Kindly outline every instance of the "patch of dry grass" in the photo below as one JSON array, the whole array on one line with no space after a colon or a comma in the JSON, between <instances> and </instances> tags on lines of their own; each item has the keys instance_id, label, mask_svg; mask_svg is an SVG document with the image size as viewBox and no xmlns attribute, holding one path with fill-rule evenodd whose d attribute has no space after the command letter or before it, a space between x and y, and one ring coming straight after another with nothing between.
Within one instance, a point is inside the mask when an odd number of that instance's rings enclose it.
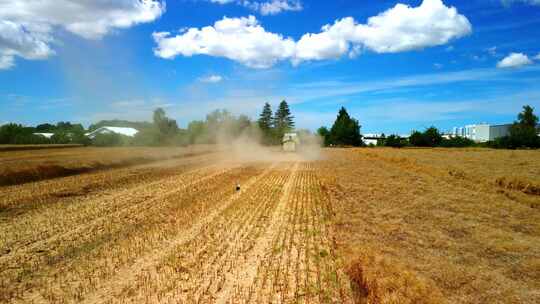
<instances>
[{"instance_id":1,"label":"patch of dry grass","mask_svg":"<svg viewBox=\"0 0 540 304\"><path fill-rule=\"evenodd\" d=\"M72 148L83 147L83 145L79 144L43 144L41 145L0 145L0 152L11 151L18 151L35 150L56 149Z\"/></svg>"},{"instance_id":2,"label":"patch of dry grass","mask_svg":"<svg viewBox=\"0 0 540 304\"><path fill-rule=\"evenodd\" d=\"M397 294L400 302L422 303L419 299L437 298L441 293L443 300L452 303L540 303L540 279L538 268L540 257L540 227L539 196L525 193L521 187L502 187L495 182L502 176L514 176L536 185L540 177L540 153L536 151L512 151L423 149L355 149L355 150L326 150L326 160L319 163L319 176L326 186L335 207L336 218L334 226L338 250L350 264L349 269L352 280L366 289L369 303L380 303L384 297L391 299Z\"/></svg>"},{"instance_id":3,"label":"patch of dry grass","mask_svg":"<svg viewBox=\"0 0 540 304\"><path fill-rule=\"evenodd\" d=\"M68 149L59 148L26 150L22 151L10 150L0 152L0 186L13 185L59 177L74 175L100 170L119 168L150 163L159 160L199 155L211 151L210 147L170 148L142 148L138 147L122 148L102 148L81 147Z\"/></svg>"},{"instance_id":4,"label":"patch of dry grass","mask_svg":"<svg viewBox=\"0 0 540 304\"><path fill-rule=\"evenodd\" d=\"M416 274L408 270L397 261L389 259L380 254L375 250L364 248L353 250L356 254L354 260L350 261L346 272L353 284L356 298L361 303L386 303L415 304L445 303L442 293L434 286L424 280Z\"/></svg>"},{"instance_id":5,"label":"patch of dry grass","mask_svg":"<svg viewBox=\"0 0 540 304\"><path fill-rule=\"evenodd\" d=\"M539 181L535 174L540 156L532 151L450 150L334 149L325 151L325 159L317 161L302 161L276 157L270 162L223 161L230 153L201 154L197 151L148 149L167 159L149 164L104 170L0 188L0 302L11 303L196 303L352 303L353 299L358 303L540 303L540 221L539 196L530 191ZM81 165L86 160L122 161L147 155L144 150L80 149L63 150L0 154L10 168L51 164L60 166ZM234 191L237 183L241 184L241 191Z\"/></svg>"}]
</instances>

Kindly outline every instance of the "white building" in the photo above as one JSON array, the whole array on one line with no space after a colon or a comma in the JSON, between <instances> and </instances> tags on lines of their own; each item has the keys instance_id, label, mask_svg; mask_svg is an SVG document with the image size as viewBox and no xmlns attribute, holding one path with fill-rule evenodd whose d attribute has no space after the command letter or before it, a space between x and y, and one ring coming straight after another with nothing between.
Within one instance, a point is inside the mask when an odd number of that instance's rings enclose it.
<instances>
[{"instance_id":1,"label":"white building","mask_svg":"<svg viewBox=\"0 0 540 304\"><path fill-rule=\"evenodd\" d=\"M41 136L49 139L53 137L52 136L55 134L53 133L32 133L35 135Z\"/></svg>"},{"instance_id":2,"label":"white building","mask_svg":"<svg viewBox=\"0 0 540 304\"><path fill-rule=\"evenodd\" d=\"M126 136L130 137L134 137L139 131L133 128L117 127L109 127L105 126L97 129L95 131L88 133L85 134L88 138L93 139L99 134L117 134Z\"/></svg>"},{"instance_id":3,"label":"white building","mask_svg":"<svg viewBox=\"0 0 540 304\"><path fill-rule=\"evenodd\" d=\"M485 142L495 140L495 139L509 135L511 124L495 125L490 125L485 123L483 124L468 125L464 127L453 128L453 135L467 138L477 142Z\"/></svg>"},{"instance_id":4,"label":"white building","mask_svg":"<svg viewBox=\"0 0 540 304\"><path fill-rule=\"evenodd\" d=\"M377 145L378 141L378 140L382 138L382 134L372 133L368 133L370 134L363 134L363 135L362 139L365 145Z\"/></svg>"}]
</instances>

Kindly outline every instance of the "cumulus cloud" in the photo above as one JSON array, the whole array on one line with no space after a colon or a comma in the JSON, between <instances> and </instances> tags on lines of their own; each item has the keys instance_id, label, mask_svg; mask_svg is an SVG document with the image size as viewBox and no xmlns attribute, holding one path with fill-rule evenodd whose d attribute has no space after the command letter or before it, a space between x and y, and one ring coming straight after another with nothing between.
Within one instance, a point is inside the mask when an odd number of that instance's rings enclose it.
<instances>
[{"instance_id":1,"label":"cumulus cloud","mask_svg":"<svg viewBox=\"0 0 540 304\"><path fill-rule=\"evenodd\" d=\"M532 61L530 60L528 56L522 53L512 53L500 61L499 61L497 65L498 68L517 68L532 64Z\"/></svg>"},{"instance_id":2,"label":"cumulus cloud","mask_svg":"<svg viewBox=\"0 0 540 304\"><path fill-rule=\"evenodd\" d=\"M211 76L203 77L199 78L199 81L205 83L218 83L222 81L223 79L223 77L219 75L209 75Z\"/></svg>"},{"instance_id":3,"label":"cumulus cloud","mask_svg":"<svg viewBox=\"0 0 540 304\"><path fill-rule=\"evenodd\" d=\"M267 68L282 60L290 60L294 65L304 61L325 60L344 56L355 57L365 49L378 53L394 53L420 49L446 44L450 41L471 34L472 26L466 17L458 13L457 8L445 6L442 0L424 0L420 6L412 7L400 4L376 16L369 18L366 24L357 23L352 17L343 18L322 27L321 32L305 34L297 41L266 31L252 15L247 18L225 18L211 26L200 28L191 28L174 37L168 32L153 33L157 46L154 53L161 58L172 58L179 55L185 56L206 55L228 58L251 67Z\"/></svg>"},{"instance_id":4,"label":"cumulus cloud","mask_svg":"<svg viewBox=\"0 0 540 304\"><path fill-rule=\"evenodd\" d=\"M9 68L13 66L15 56L27 59L45 59L54 53L49 44L54 40L54 31L60 28L86 39L98 39L116 29L127 28L140 23L150 22L161 16L165 10L165 4L159 0L120 0L116 1L104 0L30 0L22 1L0 0L0 68Z\"/></svg>"},{"instance_id":5,"label":"cumulus cloud","mask_svg":"<svg viewBox=\"0 0 540 304\"><path fill-rule=\"evenodd\" d=\"M278 61L290 58L294 55L295 47L295 42L278 34L268 32L262 27L254 16L239 18L224 18L213 25L199 29L191 28L177 36L173 36L168 32L153 33L153 37L157 45L154 51L155 55L162 58L170 59L180 55L188 57L195 55L205 55L228 58L254 68L267 68L273 65Z\"/></svg>"},{"instance_id":6,"label":"cumulus cloud","mask_svg":"<svg viewBox=\"0 0 540 304\"><path fill-rule=\"evenodd\" d=\"M303 9L302 3L298 0L272 0L264 2L259 1L241 0L209 0L210 2L224 5L225 4L235 3L250 9L258 12L262 15L275 15L285 11L299 11Z\"/></svg>"}]
</instances>

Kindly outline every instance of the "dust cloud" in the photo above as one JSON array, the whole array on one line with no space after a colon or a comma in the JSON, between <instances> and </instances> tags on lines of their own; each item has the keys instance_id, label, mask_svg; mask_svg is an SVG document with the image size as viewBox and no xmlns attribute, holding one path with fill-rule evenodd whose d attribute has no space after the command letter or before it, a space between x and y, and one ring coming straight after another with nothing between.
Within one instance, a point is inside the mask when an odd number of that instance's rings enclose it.
<instances>
[{"instance_id":1,"label":"dust cloud","mask_svg":"<svg viewBox=\"0 0 540 304\"><path fill-rule=\"evenodd\" d=\"M300 136L300 143L296 152L284 152L281 145L267 146L261 144L261 136L259 131L250 130L249 132L245 132L238 137L233 139L225 132L220 135L218 142L219 149L227 152L226 159L235 162L276 162L299 161L313 161L321 159L321 141L318 135L311 135Z\"/></svg>"}]
</instances>

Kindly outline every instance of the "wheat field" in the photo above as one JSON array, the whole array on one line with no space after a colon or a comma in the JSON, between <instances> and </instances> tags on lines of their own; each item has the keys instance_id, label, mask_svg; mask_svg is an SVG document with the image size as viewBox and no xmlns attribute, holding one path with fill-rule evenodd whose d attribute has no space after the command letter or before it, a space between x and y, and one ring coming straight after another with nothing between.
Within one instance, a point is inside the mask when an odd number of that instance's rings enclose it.
<instances>
[{"instance_id":1,"label":"wheat field","mask_svg":"<svg viewBox=\"0 0 540 304\"><path fill-rule=\"evenodd\" d=\"M211 151L206 147L201 150L152 150L153 159L137 162L148 150L75 149L0 152L0 172L23 172L29 166L39 171L45 161L57 160L56 165L77 167L91 159L103 162L104 155L113 155L111 162L123 165L100 166L77 174L53 176L42 175L32 180L13 181L0 187L0 302L5 303L539 303L540 297L540 153L533 151L517 151L422 149L329 149L323 151L320 158L307 160L295 155L274 153L271 158L245 160L230 157L229 152Z\"/></svg>"}]
</instances>

